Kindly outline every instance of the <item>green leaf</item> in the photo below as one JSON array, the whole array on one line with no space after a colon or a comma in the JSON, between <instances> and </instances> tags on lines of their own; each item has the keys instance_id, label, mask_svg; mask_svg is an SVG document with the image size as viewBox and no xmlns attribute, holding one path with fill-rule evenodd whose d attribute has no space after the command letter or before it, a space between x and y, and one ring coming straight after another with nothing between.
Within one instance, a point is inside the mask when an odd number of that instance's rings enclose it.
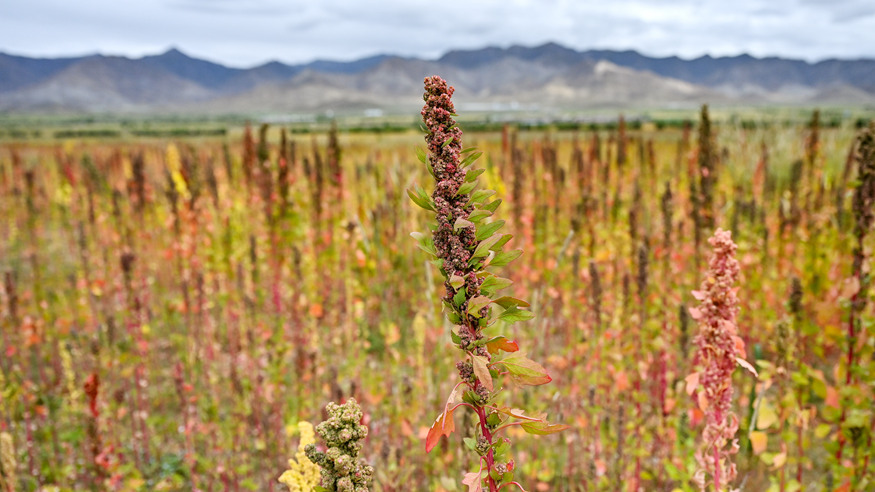
<instances>
[{"instance_id":1,"label":"green leaf","mask_svg":"<svg viewBox=\"0 0 875 492\"><path fill-rule=\"evenodd\" d=\"M504 439L498 439L493 445L493 455L496 461L504 461L504 458L507 454L510 448L510 445L508 441ZM493 413L490 415L498 415Z\"/></svg>"},{"instance_id":2,"label":"green leaf","mask_svg":"<svg viewBox=\"0 0 875 492\"><path fill-rule=\"evenodd\" d=\"M489 197L497 193L493 190L479 190L471 195L470 202L473 203L479 203L485 201Z\"/></svg>"},{"instance_id":3,"label":"green leaf","mask_svg":"<svg viewBox=\"0 0 875 492\"><path fill-rule=\"evenodd\" d=\"M456 192L456 196L464 195L469 193L476 187L477 183L476 182L467 182L462 184Z\"/></svg>"},{"instance_id":4,"label":"green leaf","mask_svg":"<svg viewBox=\"0 0 875 492\"><path fill-rule=\"evenodd\" d=\"M504 234L501 238L493 247L493 249L497 251L507 243L513 238L513 235L509 234Z\"/></svg>"},{"instance_id":5,"label":"green leaf","mask_svg":"<svg viewBox=\"0 0 875 492\"><path fill-rule=\"evenodd\" d=\"M465 437L464 439L463 437L463 442L470 450L475 451L476 451L476 440L473 438L469 437Z\"/></svg>"},{"instance_id":6,"label":"green leaf","mask_svg":"<svg viewBox=\"0 0 875 492\"><path fill-rule=\"evenodd\" d=\"M760 405L758 410L756 426L757 429L762 430L767 429L779 420L779 417L773 406L767 401L764 400Z\"/></svg>"},{"instance_id":7,"label":"green leaf","mask_svg":"<svg viewBox=\"0 0 875 492\"><path fill-rule=\"evenodd\" d=\"M481 293L488 296L513 284L513 280L492 275L486 278L480 286Z\"/></svg>"},{"instance_id":8,"label":"green leaf","mask_svg":"<svg viewBox=\"0 0 875 492\"><path fill-rule=\"evenodd\" d=\"M478 395L472 391L468 390L463 393L462 398L463 402L471 404L476 406L480 404Z\"/></svg>"},{"instance_id":9,"label":"green leaf","mask_svg":"<svg viewBox=\"0 0 875 492\"><path fill-rule=\"evenodd\" d=\"M529 303L509 296L505 296L492 301L496 304L506 309L516 306L517 307L530 307Z\"/></svg>"},{"instance_id":10,"label":"green leaf","mask_svg":"<svg viewBox=\"0 0 875 492\"><path fill-rule=\"evenodd\" d=\"M465 168L477 160L481 155L482 157L483 152L476 152L466 156L461 162L460 165L461 168Z\"/></svg>"},{"instance_id":11,"label":"green leaf","mask_svg":"<svg viewBox=\"0 0 875 492\"><path fill-rule=\"evenodd\" d=\"M474 373L484 387L490 391L493 391L493 381L487 365L487 360L484 356L472 356Z\"/></svg>"},{"instance_id":12,"label":"green leaf","mask_svg":"<svg viewBox=\"0 0 875 492\"><path fill-rule=\"evenodd\" d=\"M482 209L490 211L494 213L495 211L499 206L502 202L502 200L501 199L497 199L487 204L482 205Z\"/></svg>"},{"instance_id":13,"label":"green leaf","mask_svg":"<svg viewBox=\"0 0 875 492\"><path fill-rule=\"evenodd\" d=\"M484 218L492 215L492 212L487 210L479 209L473 211L469 214L468 219L469 220L476 223Z\"/></svg>"},{"instance_id":14,"label":"green leaf","mask_svg":"<svg viewBox=\"0 0 875 492\"><path fill-rule=\"evenodd\" d=\"M518 249L517 250L513 250L496 254L495 258L489 263L489 266L504 266L508 264L522 255L522 250Z\"/></svg>"},{"instance_id":15,"label":"green leaf","mask_svg":"<svg viewBox=\"0 0 875 492\"><path fill-rule=\"evenodd\" d=\"M461 217L460 217L458 218L457 218L454 224L454 231L458 231L463 228L470 227L475 227L474 223L471 222Z\"/></svg>"},{"instance_id":16,"label":"green leaf","mask_svg":"<svg viewBox=\"0 0 875 492\"><path fill-rule=\"evenodd\" d=\"M427 154L423 148L419 147L415 147L415 151L417 158L424 164L428 163L427 162Z\"/></svg>"},{"instance_id":17,"label":"green leaf","mask_svg":"<svg viewBox=\"0 0 875 492\"><path fill-rule=\"evenodd\" d=\"M456 332L451 330L451 338L454 344L459 345L457 344L461 343L461 338Z\"/></svg>"},{"instance_id":18,"label":"green leaf","mask_svg":"<svg viewBox=\"0 0 875 492\"><path fill-rule=\"evenodd\" d=\"M441 148L444 148L454 141L454 137L450 137L449 139L444 142L441 146Z\"/></svg>"},{"instance_id":19,"label":"green leaf","mask_svg":"<svg viewBox=\"0 0 875 492\"><path fill-rule=\"evenodd\" d=\"M460 151L460 154L466 154L476 150L476 147L468 147L470 148L466 148ZM451 116L457 116L456 114L452 114Z\"/></svg>"},{"instance_id":20,"label":"green leaf","mask_svg":"<svg viewBox=\"0 0 875 492\"><path fill-rule=\"evenodd\" d=\"M407 189L407 193L411 200L423 209L431 211L436 211L434 204L432 200L425 192L420 186L416 185L414 189L415 190Z\"/></svg>"},{"instance_id":21,"label":"green leaf","mask_svg":"<svg viewBox=\"0 0 875 492\"><path fill-rule=\"evenodd\" d=\"M534 314L531 311L518 309L516 306L512 306L500 314L496 319L504 321L508 323L512 323L520 321L526 321L534 318Z\"/></svg>"},{"instance_id":22,"label":"green leaf","mask_svg":"<svg viewBox=\"0 0 875 492\"><path fill-rule=\"evenodd\" d=\"M465 284L465 280L464 277L454 274L450 277L449 282L451 286L454 290L458 290L461 286Z\"/></svg>"},{"instance_id":23,"label":"green leaf","mask_svg":"<svg viewBox=\"0 0 875 492\"><path fill-rule=\"evenodd\" d=\"M461 306L465 302L467 295L466 288L460 288L456 293L453 298L453 302L456 308Z\"/></svg>"},{"instance_id":24,"label":"green leaf","mask_svg":"<svg viewBox=\"0 0 875 492\"><path fill-rule=\"evenodd\" d=\"M477 246L472 254L472 258L478 258L487 256L488 253L491 248L500 238L498 237L492 237L481 241ZM498 256L496 254L496 259ZM495 261L493 258L493 262Z\"/></svg>"},{"instance_id":25,"label":"green leaf","mask_svg":"<svg viewBox=\"0 0 875 492\"><path fill-rule=\"evenodd\" d=\"M507 357L497 363L506 369L515 383L522 385L540 385L548 383L553 380L541 365L525 357L525 354L518 354Z\"/></svg>"},{"instance_id":26,"label":"green leaf","mask_svg":"<svg viewBox=\"0 0 875 492\"><path fill-rule=\"evenodd\" d=\"M514 418L525 420L534 421L538 421L543 419L543 416L532 416L526 415L524 410L514 408L506 407L502 407L497 409L497 411L504 414Z\"/></svg>"},{"instance_id":27,"label":"green leaf","mask_svg":"<svg viewBox=\"0 0 875 492\"><path fill-rule=\"evenodd\" d=\"M434 247L432 237L419 232L413 232L409 235L417 240L419 248L424 251L436 257L437 253Z\"/></svg>"},{"instance_id":28,"label":"green leaf","mask_svg":"<svg viewBox=\"0 0 875 492\"><path fill-rule=\"evenodd\" d=\"M521 426L527 433L537 435L547 435L556 433L571 428L567 425L563 424L553 424L543 421L528 421L521 424Z\"/></svg>"},{"instance_id":29,"label":"green leaf","mask_svg":"<svg viewBox=\"0 0 875 492\"><path fill-rule=\"evenodd\" d=\"M475 235L476 240L481 241L490 236L503 226L506 222L503 220L499 220L486 224L481 224L481 226L477 228L477 231Z\"/></svg>"},{"instance_id":30,"label":"green leaf","mask_svg":"<svg viewBox=\"0 0 875 492\"><path fill-rule=\"evenodd\" d=\"M468 301L467 313L472 315L479 318L479 310L484 307L488 305L491 301L489 298L481 295L473 298Z\"/></svg>"},{"instance_id":31,"label":"green leaf","mask_svg":"<svg viewBox=\"0 0 875 492\"><path fill-rule=\"evenodd\" d=\"M466 182L472 182L476 180L485 170L486 169L474 169L467 171L464 180Z\"/></svg>"}]
</instances>

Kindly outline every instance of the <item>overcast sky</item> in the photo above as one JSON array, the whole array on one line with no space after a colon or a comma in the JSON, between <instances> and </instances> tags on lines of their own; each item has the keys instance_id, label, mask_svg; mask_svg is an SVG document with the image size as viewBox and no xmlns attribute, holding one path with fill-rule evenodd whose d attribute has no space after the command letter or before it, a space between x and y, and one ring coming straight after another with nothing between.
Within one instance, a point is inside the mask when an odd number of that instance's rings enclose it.
<instances>
[{"instance_id":1,"label":"overcast sky","mask_svg":"<svg viewBox=\"0 0 875 492\"><path fill-rule=\"evenodd\" d=\"M707 54L718 56L748 53L757 56L783 56L815 61L827 58L875 58L875 0L555 0L161 0L0 0L0 51L29 56L75 56L94 53L138 57L176 47L190 55L239 67L250 67L273 59L294 64L318 59L351 60L379 53L435 58L451 49L519 45L531 46L552 41L577 49L603 48L635 49L647 55L695 57Z\"/></svg>"}]
</instances>

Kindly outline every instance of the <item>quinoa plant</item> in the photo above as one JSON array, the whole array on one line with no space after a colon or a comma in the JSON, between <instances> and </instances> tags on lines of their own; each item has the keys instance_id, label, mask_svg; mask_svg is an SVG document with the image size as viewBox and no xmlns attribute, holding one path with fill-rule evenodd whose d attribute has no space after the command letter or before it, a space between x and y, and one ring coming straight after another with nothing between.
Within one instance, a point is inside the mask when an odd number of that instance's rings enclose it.
<instances>
[{"instance_id":1,"label":"quinoa plant","mask_svg":"<svg viewBox=\"0 0 875 492\"><path fill-rule=\"evenodd\" d=\"M462 351L463 357L456 365L461 380L457 383L426 437L426 451L430 452L444 436L449 436L455 429L452 413L461 406L471 408L478 420L472 436L464 438L465 445L480 456L476 472L467 473L463 481L471 491L480 491L485 487L491 492L513 486L525 490L513 479L515 464L509 449L510 440L499 435L504 430L516 425L533 434L552 434L568 427L549 423L542 418L496 403L501 376L508 376L517 385L542 385L552 380L543 367L520 353L517 342L495 332L501 327L514 322L531 319L533 315L525 301L496 293L512 284L511 280L497 276L486 269L506 265L521 255L521 250L502 251L512 236L498 232L505 220L489 220L501 203L501 199L489 200L495 192L491 190L476 190L478 177L485 170L469 168L482 153L470 149L462 150L462 131L456 126L454 106L451 99L454 89L438 76L425 78L425 105L421 112L425 124L428 153L420 152L419 157L437 184L431 197L419 186L407 191L412 200L425 210L434 212L436 221L429 235L416 232L411 234L434 260L444 278L445 294L442 299L447 318L455 325L451 333L452 342Z\"/></svg>"},{"instance_id":2,"label":"quinoa plant","mask_svg":"<svg viewBox=\"0 0 875 492\"><path fill-rule=\"evenodd\" d=\"M360 423L363 414L355 399L351 398L341 406L331 401L327 406L329 419L317 425L316 431L325 442L327 447L326 451L318 451L313 443L305 445L305 453L308 459L321 468L321 486L316 488L317 491L340 492L367 492L373 479L373 468L358 456L362 446L362 441L367 437L368 428Z\"/></svg>"},{"instance_id":3,"label":"quinoa plant","mask_svg":"<svg viewBox=\"0 0 875 492\"><path fill-rule=\"evenodd\" d=\"M736 476L736 466L731 457L739 448L735 437L739 421L731 409L733 392L732 375L737 365L742 365L755 373L753 367L744 360L744 343L737 333L738 300L735 287L740 273L740 264L735 258L736 246L731 237L731 232L718 229L709 240L713 250L706 278L698 291L693 291L693 296L701 303L698 307L689 309L691 317L699 323L699 333L695 340L698 349L694 361L699 370L687 378L687 390L691 393L695 390L699 408L705 415L706 424L703 433L703 443L695 455L699 468L694 478L703 492L707 488L709 476L716 491L730 490L729 485Z\"/></svg>"},{"instance_id":4,"label":"quinoa plant","mask_svg":"<svg viewBox=\"0 0 875 492\"><path fill-rule=\"evenodd\" d=\"M16 460L14 442L11 434L3 431L0 435L0 492L8 492L16 490Z\"/></svg>"},{"instance_id":5,"label":"quinoa plant","mask_svg":"<svg viewBox=\"0 0 875 492\"><path fill-rule=\"evenodd\" d=\"M841 467L841 473L850 475L850 483L854 490L871 487L869 465L873 451L872 443L875 432L875 418L872 411L872 370L867 366L866 355L871 366L873 358L871 344L860 341L869 339L865 330L872 325L864 314L872 281L865 242L875 222L875 122L871 122L859 135L856 142L857 185L853 195L854 239L851 283L852 287L847 324L847 350L845 358L842 410L839 419L838 449L835 454L835 460ZM849 444L852 448L852 456L843 459L844 448Z\"/></svg>"},{"instance_id":6,"label":"quinoa plant","mask_svg":"<svg viewBox=\"0 0 875 492\"><path fill-rule=\"evenodd\" d=\"M277 481L287 486L290 492L309 492L318 485L320 478L320 469L318 465L308 460L306 453L306 447L315 443L315 437L313 425L308 422L299 422L298 427L300 438L295 458L288 460L289 469L284 472Z\"/></svg>"}]
</instances>

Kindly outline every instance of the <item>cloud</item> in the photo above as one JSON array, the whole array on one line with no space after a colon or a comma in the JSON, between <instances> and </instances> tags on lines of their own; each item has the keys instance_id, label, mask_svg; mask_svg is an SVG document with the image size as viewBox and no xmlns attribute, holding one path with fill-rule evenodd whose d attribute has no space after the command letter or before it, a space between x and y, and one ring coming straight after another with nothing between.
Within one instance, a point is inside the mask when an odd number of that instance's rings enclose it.
<instances>
[{"instance_id":1,"label":"cloud","mask_svg":"<svg viewBox=\"0 0 875 492\"><path fill-rule=\"evenodd\" d=\"M746 52L758 56L776 55L816 60L831 57L871 57L875 40L875 5L869 0L774 0L765 5L760 0L616 0L612 2L582 2L574 0L442 0L386 0L369 2L289 0L168 0L157 2L29 0L25 2L6 2L0 21L0 51L49 56L101 52L138 56L162 51L172 45L194 55L238 66L251 66L275 59L289 63L306 62L317 58L347 60L383 53L435 58L449 50L488 46L534 45L552 41L577 49L605 48L638 50L648 55L686 57L734 55Z\"/></svg>"}]
</instances>

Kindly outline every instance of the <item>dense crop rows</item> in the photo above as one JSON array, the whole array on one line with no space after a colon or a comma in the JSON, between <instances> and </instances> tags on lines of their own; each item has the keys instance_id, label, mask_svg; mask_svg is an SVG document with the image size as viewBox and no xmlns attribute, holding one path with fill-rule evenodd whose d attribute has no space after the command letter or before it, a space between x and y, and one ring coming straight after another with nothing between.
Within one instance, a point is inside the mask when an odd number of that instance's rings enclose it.
<instances>
[{"instance_id":1,"label":"dense crop rows","mask_svg":"<svg viewBox=\"0 0 875 492\"><path fill-rule=\"evenodd\" d=\"M280 490L276 480L297 448L297 422L318 422L325 403L356 397L370 431L362 453L374 467L377 490L460 490L463 472L477 467L456 433L425 455L422 442L457 378L449 327L436 302L444 289L408 232L422 230L428 215L409 202L405 189L428 181L427 170L414 157L421 134L377 135L338 133L286 139L279 129L265 127L223 140L23 143L0 147L0 324L0 410L1 490L30 490L55 484L62 490ZM511 295L529 300L536 318L510 327L554 378L548 387L515 390L506 403L544 412L571 427L558 434L534 438L512 428L517 480L535 490L687 490L692 490L704 414L687 390L697 327L689 312L708 265L708 238L718 227L732 231L741 267L738 325L747 359L760 372L734 371L734 412L739 418L736 486L746 490L833 490L872 488L873 364L872 303L865 304L872 235L863 237L862 270L855 269L854 161L852 128L711 126L695 125L683 131L627 130L621 121L616 131L466 133L466 144L484 150L482 184L497 191L514 247L527 252L501 275L514 280ZM458 428L472 428L471 416L458 415Z\"/></svg>"}]
</instances>

